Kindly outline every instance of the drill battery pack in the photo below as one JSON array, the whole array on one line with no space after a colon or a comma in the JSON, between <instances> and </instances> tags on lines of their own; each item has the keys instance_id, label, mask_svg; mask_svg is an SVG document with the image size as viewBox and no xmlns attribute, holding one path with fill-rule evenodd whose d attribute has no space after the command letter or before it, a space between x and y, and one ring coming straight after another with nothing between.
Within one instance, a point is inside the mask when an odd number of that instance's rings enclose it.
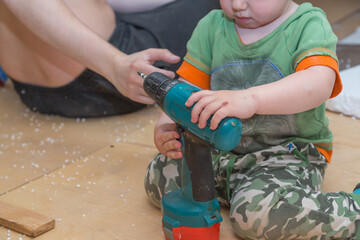
<instances>
[{"instance_id":1,"label":"drill battery pack","mask_svg":"<svg viewBox=\"0 0 360 240\"><path fill-rule=\"evenodd\" d=\"M173 228L173 230L171 234L172 236L169 238L165 233L165 239L168 240L198 240L219 240L220 224L219 222L211 227L196 228L192 227L183 227Z\"/></svg>"}]
</instances>

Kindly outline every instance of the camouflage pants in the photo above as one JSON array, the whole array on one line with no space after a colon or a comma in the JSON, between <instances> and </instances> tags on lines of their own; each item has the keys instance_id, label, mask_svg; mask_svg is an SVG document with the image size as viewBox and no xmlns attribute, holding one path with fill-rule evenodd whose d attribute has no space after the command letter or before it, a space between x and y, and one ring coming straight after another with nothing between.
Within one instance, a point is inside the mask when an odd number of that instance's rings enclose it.
<instances>
[{"instance_id":1,"label":"camouflage pants","mask_svg":"<svg viewBox=\"0 0 360 240\"><path fill-rule=\"evenodd\" d=\"M235 233L245 239L360 239L360 195L342 192L332 193L321 193L321 185L323 181L324 171L327 165L326 160L312 144L291 144L274 147L247 155L237 155L230 153L213 154L213 161L217 198L221 204L230 207L230 220ZM148 168L145 180L145 189L151 201L160 207L160 199L163 194L181 187L179 176L181 168L181 160L170 159L160 154L153 159Z\"/></svg>"}]
</instances>

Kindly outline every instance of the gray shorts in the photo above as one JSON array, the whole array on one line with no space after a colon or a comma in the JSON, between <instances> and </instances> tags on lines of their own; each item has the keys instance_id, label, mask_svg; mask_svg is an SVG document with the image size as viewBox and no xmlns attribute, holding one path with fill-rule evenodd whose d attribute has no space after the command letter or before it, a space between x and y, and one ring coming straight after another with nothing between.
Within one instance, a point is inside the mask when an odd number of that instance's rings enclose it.
<instances>
[{"instance_id":1,"label":"gray shorts","mask_svg":"<svg viewBox=\"0 0 360 240\"><path fill-rule=\"evenodd\" d=\"M153 10L134 14L124 14L116 13L116 28L109 40L110 43L123 52L129 54L150 48L165 48L182 58L186 52L186 44L192 33L198 21L210 11L215 8L219 8L218 0L178 0ZM14 86L24 104L33 110L46 114L53 114L68 117L96 117L116 115L128 113L136 111L145 107L145 105L134 102L119 93L113 85L105 78L89 69L85 69L80 75L67 85L55 88L51 88L22 83L13 79ZM175 71L179 67L180 63L172 65L162 62L155 62L157 67Z\"/></svg>"}]
</instances>

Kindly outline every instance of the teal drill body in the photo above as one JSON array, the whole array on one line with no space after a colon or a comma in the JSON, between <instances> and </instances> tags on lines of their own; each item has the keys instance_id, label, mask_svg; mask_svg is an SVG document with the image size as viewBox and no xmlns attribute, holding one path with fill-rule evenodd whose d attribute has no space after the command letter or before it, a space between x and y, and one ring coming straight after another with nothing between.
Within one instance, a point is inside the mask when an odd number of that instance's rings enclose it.
<instances>
[{"instance_id":1,"label":"teal drill body","mask_svg":"<svg viewBox=\"0 0 360 240\"><path fill-rule=\"evenodd\" d=\"M240 120L236 118L227 118L220 122L218 128L214 130L209 129L210 124L209 120L205 128L201 129L195 124L191 122L191 114L192 108L186 108L185 103L192 93L200 90L199 88L184 82L180 82L172 87L169 91L165 98L164 102L163 107L164 112L174 121L183 127L184 129L189 131L197 136L217 149L221 151L230 151L235 148L241 137L242 127Z\"/></svg>"},{"instance_id":2,"label":"teal drill body","mask_svg":"<svg viewBox=\"0 0 360 240\"><path fill-rule=\"evenodd\" d=\"M165 194L162 198L163 227L165 238L173 240L180 239L184 240L191 239L203 239L214 240L219 239L219 226L222 219L220 212L220 206L215 196L214 179L211 155L211 148L215 148L221 151L230 151L236 147L241 138L242 128L242 124L240 120L236 118L226 118L221 121L215 131L209 128L209 120L206 127L202 129L198 128L197 124L191 123L191 115L192 107L186 107L185 103L192 93L202 90L200 88L181 81L172 79L161 73L155 72L147 76L141 75L145 79L144 84L144 89L147 94L152 97L167 115L177 124L181 137L183 156L181 182L182 188Z\"/></svg>"}]
</instances>

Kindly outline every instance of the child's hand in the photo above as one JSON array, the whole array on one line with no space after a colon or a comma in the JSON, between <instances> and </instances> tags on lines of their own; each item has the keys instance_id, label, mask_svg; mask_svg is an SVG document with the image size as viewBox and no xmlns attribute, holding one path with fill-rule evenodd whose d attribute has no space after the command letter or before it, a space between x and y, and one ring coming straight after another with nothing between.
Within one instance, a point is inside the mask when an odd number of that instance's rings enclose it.
<instances>
[{"instance_id":1,"label":"child's hand","mask_svg":"<svg viewBox=\"0 0 360 240\"><path fill-rule=\"evenodd\" d=\"M294 114L312 109L324 103L331 95L333 91L336 78L336 71L329 67L325 66L313 66L304 70L293 73L277 81L270 83L253 87L245 90L225 90L213 91L205 90L197 92L191 95L185 104L188 107L195 105L192 111L191 120L194 123L198 123L199 128L204 128L209 118L213 115L210 127L212 130L216 129L220 121L226 117L236 117L240 119L244 119L252 117L255 113L263 115L286 114Z\"/></svg>"},{"instance_id":2,"label":"child's hand","mask_svg":"<svg viewBox=\"0 0 360 240\"><path fill-rule=\"evenodd\" d=\"M250 91L246 90L241 90L237 91L227 90L213 91L206 90L197 92L190 96L185 105L190 108L194 103L196 103L192 111L192 115L191 120L194 123L198 123L199 128L204 128L206 125L208 119L213 115L211 122L210 129L215 130L219 123L223 118L228 117L236 117L240 119L244 119L249 118L255 114L256 110L256 104Z\"/></svg>"},{"instance_id":3,"label":"child's hand","mask_svg":"<svg viewBox=\"0 0 360 240\"><path fill-rule=\"evenodd\" d=\"M156 125L154 129L154 140L155 144L159 151L161 153L166 156L171 158L176 159L182 158L181 143L178 139L180 138L180 134L178 133L176 128L176 124L164 114L163 115L159 120Z\"/></svg>"}]
</instances>

